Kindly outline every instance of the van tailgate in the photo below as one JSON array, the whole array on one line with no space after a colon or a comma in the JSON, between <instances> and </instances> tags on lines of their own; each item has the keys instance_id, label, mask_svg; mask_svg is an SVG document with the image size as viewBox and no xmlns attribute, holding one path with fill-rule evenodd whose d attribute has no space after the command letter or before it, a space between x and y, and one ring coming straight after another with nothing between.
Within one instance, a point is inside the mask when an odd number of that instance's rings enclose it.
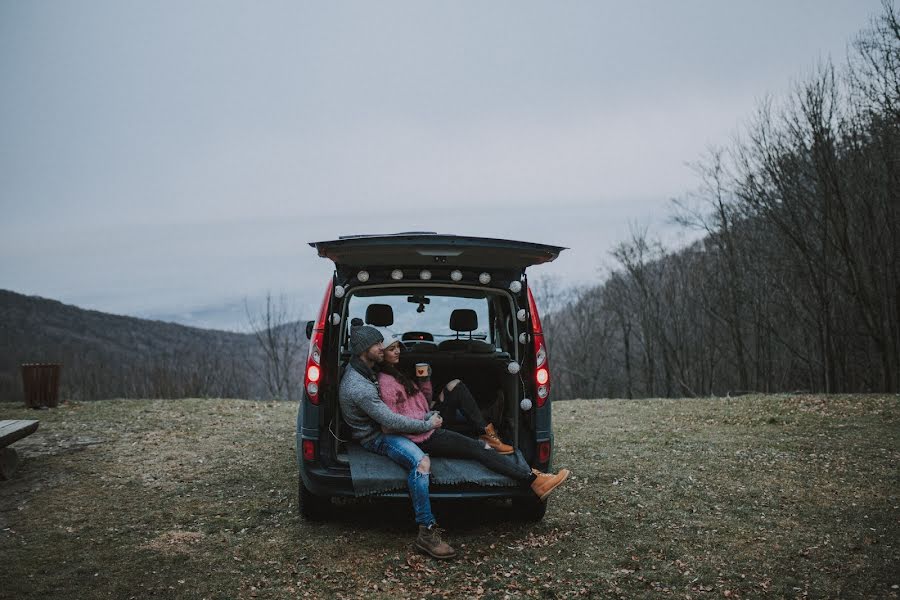
<instances>
[{"instance_id":1,"label":"van tailgate","mask_svg":"<svg viewBox=\"0 0 900 600\"><path fill-rule=\"evenodd\" d=\"M533 265L553 261L565 247L510 240L427 233L358 236L348 236L335 240L309 243L317 250L319 256L329 258L338 266L425 266L438 264L487 269L510 269L521 270Z\"/></svg>"}]
</instances>

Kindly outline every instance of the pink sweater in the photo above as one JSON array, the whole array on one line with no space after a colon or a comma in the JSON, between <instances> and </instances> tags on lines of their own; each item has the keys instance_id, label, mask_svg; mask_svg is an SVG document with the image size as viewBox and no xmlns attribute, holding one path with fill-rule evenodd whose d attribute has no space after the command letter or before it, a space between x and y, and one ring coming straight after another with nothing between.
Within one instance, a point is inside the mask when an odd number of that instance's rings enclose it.
<instances>
[{"instance_id":1,"label":"pink sweater","mask_svg":"<svg viewBox=\"0 0 900 600\"><path fill-rule=\"evenodd\" d=\"M432 385L430 380L418 385L419 389L413 396L408 396L402 384L392 376L385 373L377 373L381 399L393 412L415 419L424 419L425 415L429 410L429 403L433 396ZM423 433L415 434L402 434L414 442L419 443L429 438L433 434L433 429Z\"/></svg>"}]
</instances>

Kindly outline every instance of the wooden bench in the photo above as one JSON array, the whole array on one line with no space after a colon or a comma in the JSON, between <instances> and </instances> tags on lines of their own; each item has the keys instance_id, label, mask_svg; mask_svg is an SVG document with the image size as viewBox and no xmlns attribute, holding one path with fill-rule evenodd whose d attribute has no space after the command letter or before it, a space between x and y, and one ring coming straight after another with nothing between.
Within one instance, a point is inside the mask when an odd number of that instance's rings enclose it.
<instances>
[{"instance_id":1,"label":"wooden bench","mask_svg":"<svg viewBox=\"0 0 900 600\"><path fill-rule=\"evenodd\" d=\"M13 448L7 447L12 443L33 433L37 430L39 421L35 420L0 420L0 480L5 480L10 478L15 470L18 463L18 456L16 452Z\"/></svg>"}]
</instances>

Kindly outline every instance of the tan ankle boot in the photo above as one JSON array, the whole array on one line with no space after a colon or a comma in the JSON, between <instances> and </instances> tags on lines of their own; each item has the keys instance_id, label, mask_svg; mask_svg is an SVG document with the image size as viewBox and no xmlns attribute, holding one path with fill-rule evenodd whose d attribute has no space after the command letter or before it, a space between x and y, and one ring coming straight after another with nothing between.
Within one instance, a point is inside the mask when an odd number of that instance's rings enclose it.
<instances>
[{"instance_id":1,"label":"tan ankle boot","mask_svg":"<svg viewBox=\"0 0 900 600\"><path fill-rule=\"evenodd\" d=\"M441 539L441 535L442 530L435 525L428 527L421 525L419 527L419 533L415 543L416 547L433 557L439 559L449 559L456 557L456 551L448 544Z\"/></svg>"},{"instance_id":2,"label":"tan ankle boot","mask_svg":"<svg viewBox=\"0 0 900 600\"><path fill-rule=\"evenodd\" d=\"M512 454L515 449L511 446L502 442L496 432L492 424L487 424L485 428L485 433L479 437L483 441L496 451L497 453L505 455Z\"/></svg>"},{"instance_id":3,"label":"tan ankle boot","mask_svg":"<svg viewBox=\"0 0 900 600\"><path fill-rule=\"evenodd\" d=\"M531 489L537 495L541 501L545 500L553 490L563 483L570 473L569 469L561 469L557 474L545 473L532 468L532 472L536 475L536 479L531 484Z\"/></svg>"}]
</instances>

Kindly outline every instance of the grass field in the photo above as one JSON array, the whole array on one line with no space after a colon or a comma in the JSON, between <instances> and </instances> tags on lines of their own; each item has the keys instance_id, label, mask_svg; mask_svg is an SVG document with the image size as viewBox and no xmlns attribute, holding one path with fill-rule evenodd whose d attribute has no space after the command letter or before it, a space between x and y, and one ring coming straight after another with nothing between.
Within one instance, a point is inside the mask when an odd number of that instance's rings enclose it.
<instances>
[{"instance_id":1,"label":"grass field","mask_svg":"<svg viewBox=\"0 0 900 600\"><path fill-rule=\"evenodd\" d=\"M574 476L553 496L544 521L525 525L508 519L508 507L500 503L437 504L436 512L461 558L441 564L412 550L414 531L409 501L352 501L341 504L334 521L308 525L296 515L295 405L234 400L110 401L68 405L41 413L0 404L0 418L40 418L40 431L16 444L23 462L11 481L0 482L0 598L87 598L488 597L666 597L689 598L808 597L897 597L900 592L900 408L899 396L748 396L729 399L669 400L582 400L555 403L556 465L571 468Z\"/></svg>"}]
</instances>

